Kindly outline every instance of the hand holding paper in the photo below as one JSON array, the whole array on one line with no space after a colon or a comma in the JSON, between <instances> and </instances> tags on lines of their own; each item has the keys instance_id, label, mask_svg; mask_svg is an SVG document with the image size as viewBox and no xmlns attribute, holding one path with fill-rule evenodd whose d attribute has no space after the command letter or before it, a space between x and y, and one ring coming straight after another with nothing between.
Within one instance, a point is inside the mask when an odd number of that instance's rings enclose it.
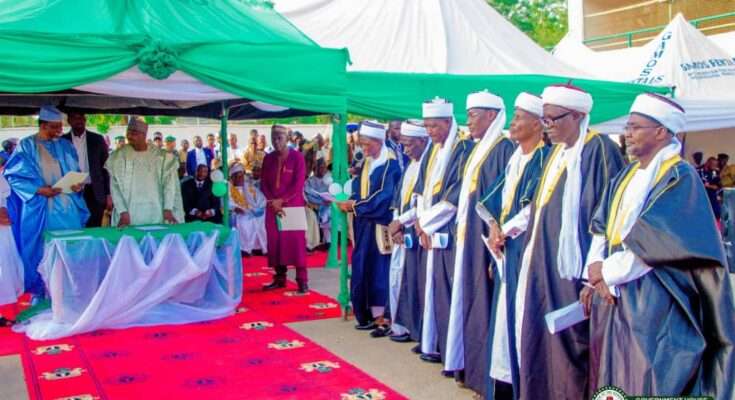
<instances>
[{"instance_id":1,"label":"hand holding paper","mask_svg":"<svg viewBox=\"0 0 735 400\"><path fill-rule=\"evenodd\" d=\"M89 173L77 172L73 171L68 173L53 185L53 188L61 189L62 193L69 194L75 192L74 187L81 187L87 178Z\"/></svg>"}]
</instances>

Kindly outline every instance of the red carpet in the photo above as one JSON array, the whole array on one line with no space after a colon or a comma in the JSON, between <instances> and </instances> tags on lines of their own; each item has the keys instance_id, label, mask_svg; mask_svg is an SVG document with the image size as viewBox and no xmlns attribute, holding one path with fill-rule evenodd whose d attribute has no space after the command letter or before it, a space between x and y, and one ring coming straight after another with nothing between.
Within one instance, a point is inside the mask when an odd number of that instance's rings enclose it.
<instances>
[{"instance_id":1,"label":"red carpet","mask_svg":"<svg viewBox=\"0 0 735 400\"><path fill-rule=\"evenodd\" d=\"M244 303L236 315L220 320L180 326L163 326L99 331L54 341L34 342L0 328L0 351L6 346L5 339L12 339L22 356L30 395L34 399L113 399L317 399L362 400L400 399L404 397L285 326L284 322L339 317L339 308L335 300L315 292L296 297L293 283L285 290L264 293L260 289L261 284L270 280L271 274L260 267L246 265Z\"/></svg>"}]
</instances>

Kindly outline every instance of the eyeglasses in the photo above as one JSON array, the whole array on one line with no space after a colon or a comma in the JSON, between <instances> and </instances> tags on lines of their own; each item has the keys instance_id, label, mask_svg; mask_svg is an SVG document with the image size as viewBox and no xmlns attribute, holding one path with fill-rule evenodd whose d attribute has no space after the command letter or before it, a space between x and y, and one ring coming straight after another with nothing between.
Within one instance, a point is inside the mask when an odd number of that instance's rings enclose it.
<instances>
[{"instance_id":1,"label":"eyeglasses","mask_svg":"<svg viewBox=\"0 0 735 400\"><path fill-rule=\"evenodd\" d=\"M567 112L562 114L555 117L545 117L541 119L542 125L545 127L549 127L555 124L557 121L562 119L573 113L575 111L569 111Z\"/></svg>"},{"instance_id":2,"label":"eyeglasses","mask_svg":"<svg viewBox=\"0 0 735 400\"><path fill-rule=\"evenodd\" d=\"M624 127L624 132L631 132L638 131L644 129L654 129L659 127L662 125L655 125L645 126L633 124L626 124Z\"/></svg>"}]
</instances>

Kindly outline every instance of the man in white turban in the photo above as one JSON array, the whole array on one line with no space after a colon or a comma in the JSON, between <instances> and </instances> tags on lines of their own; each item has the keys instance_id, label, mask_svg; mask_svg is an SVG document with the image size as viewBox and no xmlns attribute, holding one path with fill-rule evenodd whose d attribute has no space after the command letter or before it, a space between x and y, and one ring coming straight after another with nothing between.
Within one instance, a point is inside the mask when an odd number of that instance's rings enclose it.
<instances>
[{"instance_id":1,"label":"man in white turban","mask_svg":"<svg viewBox=\"0 0 735 400\"><path fill-rule=\"evenodd\" d=\"M421 360L438 363L444 361L441 355L446 355L453 271L455 255L454 246L457 234L455 221L465 167L474 146L473 140L459 140L453 105L442 99L437 98L423 104L424 123L432 142L429 152L422 163L421 174L414 189L417 196L417 221L415 225L420 244L426 252L426 280L421 338Z\"/></svg>"},{"instance_id":2,"label":"man in white turban","mask_svg":"<svg viewBox=\"0 0 735 400\"><path fill-rule=\"evenodd\" d=\"M110 189L113 201L112 226L120 226L184 222L184 212L178 175L179 159L147 141L148 126L141 117L131 117L127 129L127 145L113 152L105 165L110 175Z\"/></svg>"},{"instance_id":3,"label":"man in white turban","mask_svg":"<svg viewBox=\"0 0 735 400\"><path fill-rule=\"evenodd\" d=\"M386 128L381 124L371 121L363 121L359 130L359 140L366 157L360 175L352 180L352 192L350 200L337 203L341 210L354 213L354 231L355 239L352 257L352 271L350 280L351 290L351 300L358 330L389 329L388 324L383 317L388 300L390 249L382 245L389 241L387 237L387 226L392 220L392 212L390 206L400 179L401 171L393 151L389 149L385 143Z\"/></svg>"},{"instance_id":4,"label":"man in white turban","mask_svg":"<svg viewBox=\"0 0 735 400\"><path fill-rule=\"evenodd\" d=\"M583 283L581 278L586 254L592 238L589 229L590 220L609 182L623 166L623 160L617 147L608 137L588 131L589 117L593 102L590 94L572 85L548 86L543 92L543 123L550 139L555 145L545 169L530 211L529 240L523 254L515 305L516 331L516 345L520 375L516 395L524 399L556 398L561 399L576 399L589 398L591 394L588 379L588 359L589 323L583 322L555 334L549 333L544 318L546 314L576 302Z\"/></svg>"},{"instance_id":5,"label":"man in white turban","mask_svg":"<svg viewBox=\"0 0 735 400\"><path fill-rule=\"evenodd\" d=\"M732 384L735 368L734 348L735 340L735 306L723 245L702 184L695 169L680 157L681 145L674 135L684 130L685 111L671 99L654 94L642 94L634 101L625 131L627 151L636 161L619 173L611 183L592 221L591 230L595 235L588 255L585 276L596 289L584 288L580 296L587 313L591 313L591 358L590 372L593 388L614 384L630 395L657 396L709 396L721 400L735 398L735 388Z\"/></svg>"},{"instance_id":6,"label":"man in white turban","mask_svg":"<svg viewBox=\"0 0 735 400\"><path fill-rule=\"evenodd\" d=\"M239 234L241 251L248 255L257 249L267 254L267 235L265 227L265 217L266 199L262 192L254 185L250 178L245 175L245 167L239 162L235 162L229 167L230 182L230 196L229 207L231 211L232 226L236 228Z\"/></svg>"},{"instance_id":7,"label":"man in white turban","mask_svg":"<svg viewBox=\"0 0 735 400\"><path fill-rule=\"evenodd\" d=\"M391 339L400 342L419 340L423 297L423 292L418 288L423 288L424 277L419 270L421 251L414 227L416 219L416 206L413 192L417 182L422 160L427 153L429 138L422 122L409 120L401 123L399 140L401 151L411 160L406 166L400 185L400 192L393 198L393 220L389 227L394 243L390 266L389 295L390 314L392 318ZM374 336L378 336L381 332L377 332Z\"/></svg>"},{"instance_id":8,"label":"man in white turban","mask_svg":"<svg viewBox=\"0 0 735 400\"><path fill-rule=\"evenodd\" d=\"M494 286L491 307L492 319L488 342L491 347L490 369L489 373L492 380L487 398L512 398L512 386L518 386L519 373L515 353L514 325L514 305L522 254L528 235L514 227L527 225L530 213L531 203L535 195L550 149L544 140L543 126L541 120L543 113L543 100L538 96L523 92L516 97L514 114L510 127L510 138L518 144L502 176L497 179L493 187L483 193L479 214L490 221L490 236L487 243L493 254L492 273Z\"/></svg>"},{"instance_id":9,"label":"man in white turban","mask_svg":"<svg viewBox=\"0 0 735 400\"><path fill-rule=\"evenodd\" d=\"M482 239L488 228L475 212L480 196L502 176L516 146L502 133L506 123L506 113L504 99L484 90L468 94L466 101L467 123L474 146L463 171L456 216L456 239L453 243L454 251L453 271L450 279L451 291L448 334L444 362L444 371L454 371L456 379L484 397L487 393L487 378L489 371L489 352L488 339L490 320L490 301L493 285L487 272L490 256Z\"/></svg>"}]
</instances>

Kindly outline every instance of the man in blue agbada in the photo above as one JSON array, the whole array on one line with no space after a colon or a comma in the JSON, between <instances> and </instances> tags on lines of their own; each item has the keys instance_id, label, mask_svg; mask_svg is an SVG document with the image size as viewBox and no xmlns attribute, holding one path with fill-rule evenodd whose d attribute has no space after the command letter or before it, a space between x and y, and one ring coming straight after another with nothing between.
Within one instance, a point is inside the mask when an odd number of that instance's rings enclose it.
<instances>
[{"instance_id":1,"label":"man in blue agbada","mask_svg":"<svg viewBox=\"0 0 735 400\"><path fill-rule=\"evenodd\" d=\"M356 328L360 330L369 330L380 327L384 330L389 328L383 318L385 307L388 302L389 268L392 247L390 243L387 228L393 216L390 206L400 179L401 171L393 152L385 144L386 129L383 125L365 120L359 131L361 146L367 156L360 175L353 180L351 200L337 203L341 210L354 213L355 246L352 259L351 292L351 299L354 312L358 324Z\"/></svg>"},{"instance_id":2,"label":"man in blue agbada","mask_svg":"<svg viewBox=\"0 0 735 400\"><path fill-rule=\"evenodd\" d=\"M7 162L4 174L12 190L8 203L8 210L12 221L16 222L13 226L13 233L24 264L25 276L25 290L37 297L44 297L45 288L37 269L43 255L43 234L45 230L79 229L83 228L90 214L80 193L83 188L83 183L72 187L73 193L64 193L53 185L69 172L80 172L77 154L71 142L59 139L62 132L62 113L53 106L44 106L39 113L39 132L21 140L11 158Z\"/></svg>"}]
</instances>

